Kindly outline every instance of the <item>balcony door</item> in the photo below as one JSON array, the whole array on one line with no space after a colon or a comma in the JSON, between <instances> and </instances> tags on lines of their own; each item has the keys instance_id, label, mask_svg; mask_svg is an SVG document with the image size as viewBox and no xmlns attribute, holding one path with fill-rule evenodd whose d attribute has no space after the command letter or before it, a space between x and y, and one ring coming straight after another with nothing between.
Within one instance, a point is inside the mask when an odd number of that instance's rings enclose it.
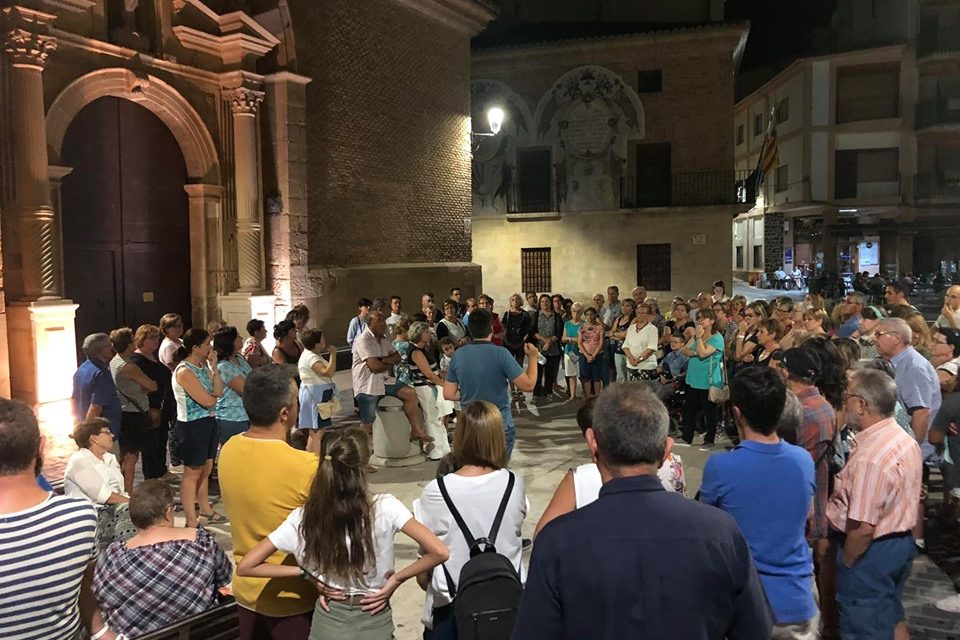
<instances>
[{"instance_id":1,"label":"balcony door","mask_svg":"<svg viewBox=\"0 0 960 640\"><path fill-rule=\"evenodd\" d=\"M526 149L517 151L518 182L517 201L519 212L543 212L553 210L552 203L551 175L552 171L550 149Z\"/></svg>"},{"instance_id":2,"label":"balcony door","mask_svg":"<svg viewBox=\"0 0 960 640\"><path fill-rule=\"evenodd\" d=\"M636 207L670 206L672 199L671 152L670 143L647 143L636 145L636 164L635 185L627 185L627 196L632 196Z\"/></svg>"}]
</instances>

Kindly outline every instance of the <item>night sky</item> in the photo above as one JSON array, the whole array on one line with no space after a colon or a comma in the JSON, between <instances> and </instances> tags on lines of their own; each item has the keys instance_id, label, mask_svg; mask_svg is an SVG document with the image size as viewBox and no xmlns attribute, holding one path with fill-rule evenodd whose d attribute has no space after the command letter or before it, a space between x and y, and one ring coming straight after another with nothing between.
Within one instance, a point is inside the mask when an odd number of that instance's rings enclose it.
<instances>
[{"instance_id":1,"label":"night sky","mask_svg":"<svg viewBox=\"0 0 960 640\"><path fill-rule=\"evenodd\" d=\"M747 19L751 21L751 31L741 69L747 71L814 53L812 38L817 27L829 27L831 18L837 4L836 0L727 0L725 13L728 20L742 20Z\"/></svg>"}]
</instances>

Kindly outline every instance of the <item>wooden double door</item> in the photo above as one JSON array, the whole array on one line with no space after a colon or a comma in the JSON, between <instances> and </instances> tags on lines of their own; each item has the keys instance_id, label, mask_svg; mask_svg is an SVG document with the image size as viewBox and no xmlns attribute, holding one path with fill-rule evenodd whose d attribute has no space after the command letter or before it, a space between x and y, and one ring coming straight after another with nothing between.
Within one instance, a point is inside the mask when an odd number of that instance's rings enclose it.
<instances>
[{"instance_id":1,"label":"wooden double door","mask_svg":"<svg viewBox=\"0 0 960 640\"><path fill-rule=\"evenodd\" d=\"M94 101L80 111L68 129L63 143L62 162L73 171L62 180L61 211L64 263L65 296L78 304L76 327L78 343L88 334L128 326L135 330L140 324L157 324L162 314L172 312L181 314L189 326L190 316L190 256L188 199L184 187L188 175L181 150L171 131L149 110L133 102L108 96Z\"/></svg>"}]
</instances>

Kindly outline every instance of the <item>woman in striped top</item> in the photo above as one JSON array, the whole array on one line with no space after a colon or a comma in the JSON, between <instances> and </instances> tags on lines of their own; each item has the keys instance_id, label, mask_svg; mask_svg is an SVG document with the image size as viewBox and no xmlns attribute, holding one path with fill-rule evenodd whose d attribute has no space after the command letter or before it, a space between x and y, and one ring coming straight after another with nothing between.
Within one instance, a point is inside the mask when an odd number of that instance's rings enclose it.
<instances>
[{"instance_id":1,"label":"woman in striped top","mask_svg":"<svg viewBox=\"0 0 960 640\"><path fill-rule=\"evenodd\" d=\"M413 322L408 331L409 343L411 347L410 356L410 374L413 387L424 415L424 424L428 435L432 437L434 446L427 456L433 460L440 460L450 452L450 448L447 435L439 414L438 397L442 389L443 381L439 375L439 364L430 347L432 340L432 333L426 322Z\"/></svg>"},{"instance_id":2,"label":"woman in striped top","mask_svg":"<svg viewBox=\"0 0 960 640\"><path fill-rule=\"evenodd\" d=\"M186 518L186 527L198 526L197 501L200 507L199 515L213 522L221 521L223 517L214 512L208 496L208 482L218 443L218 431L215 411L218 400L223 394L224 386L217 368L217 355L211 348L208 331L193 327L184 334L182 343L175 355L176 364L172 386L177 405L177 422L175 426L175 434L180 444L180 452L184 465L184 475L181 487L181 498Z\"/></svg>"}]
</instances>

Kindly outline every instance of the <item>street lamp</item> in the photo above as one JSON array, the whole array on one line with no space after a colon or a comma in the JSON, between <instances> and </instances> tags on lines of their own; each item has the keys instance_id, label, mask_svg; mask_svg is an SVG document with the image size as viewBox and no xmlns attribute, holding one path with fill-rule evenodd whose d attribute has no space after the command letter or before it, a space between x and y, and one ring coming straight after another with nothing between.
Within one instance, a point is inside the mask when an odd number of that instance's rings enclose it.
<instances>
[{"instance_id":1,"label":"street lamp","mask_svg":"<svg viewBox=\"0 0 960 640\"><path fill-rule=\"evenodd\" d=\"M489 137L496 136L501 130L505 115L504 109L495 106L487 109L486 114L489 131L471 132L471 135L475 137Z\"/></svg>"}]
</instances>

